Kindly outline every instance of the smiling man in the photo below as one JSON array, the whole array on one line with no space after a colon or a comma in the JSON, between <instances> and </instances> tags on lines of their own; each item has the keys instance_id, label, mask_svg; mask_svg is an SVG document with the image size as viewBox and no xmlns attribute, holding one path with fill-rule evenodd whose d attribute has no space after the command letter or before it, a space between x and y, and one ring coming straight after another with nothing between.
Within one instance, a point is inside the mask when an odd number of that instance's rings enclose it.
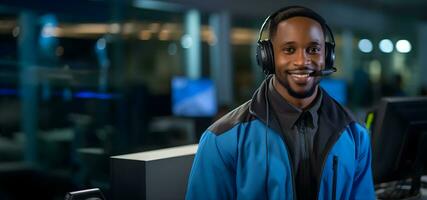
<instances>
[{"instance_id":1,"label":"smiling man","mask_svg":"<svg viewBox=\"0 0 427 200\"><path fill-rule=\"evenodd\" d=\"M273 45L275 68L275 72L276 76L273 77L273 84L276 90L290 103L298 107L303 108L307 107L315 99L318 89L319 77L314 77L310 76L311 73L322 69L325 64L325 53L324 49L325 39L321 25L316 21L310 18L297 16L281 22L276 26L278 27L269 34Z\"/></svg>"},{"instance_id":2,"label":"smiling man","mask_svg":"<svg viewBox=\"0 0 427 200\"><path fill-rule=\"evenodd\" d=\"M371 156L369 139L366 129L355 121L351 115L319 86L320 77L334 72L334 41L332 33L322 17L310 9L298 5L281 9L268 17L260 30L257 53L258 62L268 76L250 100L229 113L209 127L201 138L198 151L195 158L189 180L186 199L329 199L375 199L374 187L371 172ZM269 26L269 40L260 40L265 24Z\"/></svg>"}]
</instances>

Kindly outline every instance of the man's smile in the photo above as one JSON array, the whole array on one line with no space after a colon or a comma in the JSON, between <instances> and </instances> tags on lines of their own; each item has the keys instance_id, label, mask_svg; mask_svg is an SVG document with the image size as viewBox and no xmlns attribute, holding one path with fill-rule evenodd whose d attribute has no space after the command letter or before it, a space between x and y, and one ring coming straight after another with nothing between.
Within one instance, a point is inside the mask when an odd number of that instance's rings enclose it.
<instances>
[{"instance_id":1,"label":"man's smile","mask_svg":"<svg viewBox=\"0 0 427 200\"><path fill-rule=\"evenodd\" d=\"M314 78L309 75L315 71L311 69L298 69L296 70L288 70L287 73L291 78L297 85L305 85L309 82L313 80L313 79Z\"/></svg>"}]
</instances>

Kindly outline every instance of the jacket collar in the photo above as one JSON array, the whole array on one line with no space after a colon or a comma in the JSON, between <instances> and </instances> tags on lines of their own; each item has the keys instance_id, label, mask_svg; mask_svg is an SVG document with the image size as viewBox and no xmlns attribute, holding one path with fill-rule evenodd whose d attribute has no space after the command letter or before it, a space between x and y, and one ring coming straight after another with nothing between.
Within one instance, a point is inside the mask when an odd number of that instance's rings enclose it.
<instances>
[{"instance_id":1,"label":"jacket collar","mask_svg":"<svg viewBox=\"0 0 427 200\"><path fill-rule=\"evenodd\" d=\"M254 93L252 97L251 103L249 107L249 112L256 117L261 121L274 130L280 134L281 130L279 124L277 120L271 112L271 107L270 103L268 103L266 99L268 98L268 84L273 76L274 75L270 75L264 79L260 86ZM268 119L267 117L268 114Z\"/></svg>"},{"instance_id":2,"label":"jacket collar","mask_svg":"<svg viewBox=\"0 0 427 200\"><path fill-rule=\"evenodd\" d=\"M324 123L320 123L324 126L326 122L330 127L328 132L332 132L335 134L339 134L339 132L343 130L343 128L352 122L356 121L354 117L348 111L348 110L341 106L320 87L318 88L322 90L321 103L319 109L319 117ZM271 112L271 105L267 104L266 98L268 94L268 84L273 76L274 75L269 75L261 84L259 88L254 92L249 108L250 113L276 131L280 133L281 131L278 121L273 116ZM268 121L267 120L267 113L269 114ZM270 109L267 112L267 107Z\"/></svg>"}]
</instances>

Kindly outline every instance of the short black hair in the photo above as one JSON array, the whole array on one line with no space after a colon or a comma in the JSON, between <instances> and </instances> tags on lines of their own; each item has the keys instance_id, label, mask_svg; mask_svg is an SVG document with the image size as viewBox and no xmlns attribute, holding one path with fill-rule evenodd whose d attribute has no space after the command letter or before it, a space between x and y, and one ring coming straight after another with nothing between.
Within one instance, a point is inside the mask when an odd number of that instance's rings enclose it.
<instances>
[{"instance_id":1,"label":"short black hair","mask_svg":"<svg viewBox=\"0 0 427 200\"><path fill-rule=\"evenodd\" d=\"M325 39L326 37L326 22L323 17L318 14L314 11L306 7L300 6L289 6L291 7L287 7L283 8L271 16L271 18L269 24L269 38L271 39L275 36L277 29L279 23L293 17L306 17L314 20L318 22L321 26Z\"/></svg>"}]
</instances>

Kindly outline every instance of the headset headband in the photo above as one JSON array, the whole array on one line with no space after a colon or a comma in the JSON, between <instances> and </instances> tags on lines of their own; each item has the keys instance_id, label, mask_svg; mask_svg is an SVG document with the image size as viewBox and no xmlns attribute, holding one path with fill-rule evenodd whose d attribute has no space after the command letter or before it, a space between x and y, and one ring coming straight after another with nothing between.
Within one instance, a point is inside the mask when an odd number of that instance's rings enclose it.
<instances>
[{"instance_id":1,"label":"headset headband","mask_svg":"<svg viewBox=\"0 0 427 200\"><path fill-rule=\"evenodd\" d=\"M335 41L334 37L330 28L322 17L312 10L308 8L300 6L287 6L289 7L284 7L276 11L267 17L264 21L260 29L258 38L258 42L261 41L262 35L263 32L266 25L269 24L269 29L271 24L271 22L270 20L274 18L278 14L285 11L292 9L297 9L297 8L306 10L307 11L311 12L316 15L318 15L316 17L302 14L297 14L292 16L286 19L299 16L306 17L307 17L312 19L316 21L323 27L325 27L327 34L331 40L330 42L334 47L335 45Z\"/></svg>"}]
</instances>

